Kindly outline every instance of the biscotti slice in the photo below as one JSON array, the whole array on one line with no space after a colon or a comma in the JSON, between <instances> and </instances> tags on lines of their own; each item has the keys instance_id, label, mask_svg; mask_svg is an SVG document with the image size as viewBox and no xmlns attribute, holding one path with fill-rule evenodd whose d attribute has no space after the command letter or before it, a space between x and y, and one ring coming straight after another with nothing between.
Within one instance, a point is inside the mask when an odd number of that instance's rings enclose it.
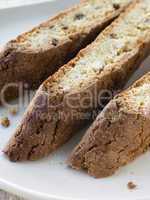
<instances>
[{"instance_id":1,"label":"biscotti slice","mask_svg":"<svg viewBox=\"0 0 150 200\"><path fill-rule=\"evenodd\" d=\"M26 160L34 160L49 154L67 141L72 135L78 131L80 127L88 121L93 111L103 104L103 98L101 99L109 89L109 92L122 87L123 85L147 54L148 54L150 46L150 32L149 19L150 7L149 0L141 0L132 5L126 12L109 27L90 45L79 53L76 58L63 67L56 73L43 83L37 92L33 100L29 106L22 121L15 134L10 140L4 151L11 161Z\"/></svg>"},{"instance_id":2,"label":"biscotti slice","mask_svg":"<svg viewBox=\"0 0 150 200\"><path fill-rule=\"evenodd\" d=\"M134 84L128 89L117 96L111 101L99 115L93 124L89 129L78 146L74 150L70 158L69 163L73 168L78 169L83 169L87 170L89 174L97 178L109 176L115 173L117 169L133 160L146 151L147 151L150 146L150 73L148 73Z\"/></svg>"},{"instance_id":3,"label":"biscotti slice","mask_svg":"<svg viewBox=\"0 0 150 200\"><path fill-rule=\"evenodd\" d=\"M133 0L117 0L117 4L115 0L87 0L89 1L82 2L78 5L68 10L67 10L30 31L19 36L16 39L9 42L6 45L0 52L0 68L1 72L0 79L0 90L9 83L17 83L23 82L28 84L28 86L33 88L39 86L41 82L45 80L48 76L55 72L60 66L64 64L76 54L80 49L84 47L97 37L100 32L103 29L127 7ZM13 91L9 89L9 92L5 91L8 93L10 92L10 97ZM9 84L9 88L11 85Z\"/></svg>"}]
</instances>

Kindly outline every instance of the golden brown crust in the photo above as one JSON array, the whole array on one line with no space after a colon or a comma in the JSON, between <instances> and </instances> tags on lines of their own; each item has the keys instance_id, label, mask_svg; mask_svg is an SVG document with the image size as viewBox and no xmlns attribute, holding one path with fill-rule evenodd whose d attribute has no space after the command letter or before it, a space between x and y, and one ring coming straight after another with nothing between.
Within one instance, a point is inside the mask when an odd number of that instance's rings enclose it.
<instances>
[{"instance_id":1,"label":"golden brown crust","mask_svg":"<svg viewBox=\"0 0 150 200\"><path fill-rule=\"evenodd\" d=\"M58 44L54 42L49 41L45 50L38 49L26 48L26 46L18 46L20 42L27 41L29 36L45 27L51 27L57 23L63 16L71 14L74 11L79 9L88 2L81 2L80 4L59 14L56 16L41 24L37 27L28 32L25 33L17 37L16 39L9 42L7 44L4 48L0 53L0 69L1 73L0 90L8 83L22 83L20 82L26 83L32 88L37 88L47 77L55 72L60 66L64 64L77 54L77 52L88 44L95 39L98 34L102 30L116 17L120 14L120 12L127 6L124 6L119 9L107 13L103 21L97 19L97 20L93 19L93 23L90 27L88 26L83 29L85 30L80 30L80 28L75 32L67 33L68 38ZM11 92L8 96L15 96L16 92Z\"/></svg>"},{"instance_id":2,"label":"golden brown crust","mask_svg":"<svg viewBox=\"0 0 150 200\"><path fill-rule=\"evenodd\" d=\"M127 164L138 156L145 152L149 148L150 142L150 134L149 130L150 126L149 120L149 112L148 114L149 107L146 107L147 115L139 106L136 111L136 102L132 103L131 99L135 98L139 99L135 91L146 84L150 85L150 73L148 73L135 83L128 89L115 97L106 107L100 114L84 136L79 145L75 148L70 157L68 162L71 167L75 169L83 169L87 170L89 174L95 177L99 178L109 176L115 173L118 168L122 166ZM145 90L145 97L149 95L149 90ZM144 92L144 88L141 88L142 92Z\"/></svg>"}]
</instances>

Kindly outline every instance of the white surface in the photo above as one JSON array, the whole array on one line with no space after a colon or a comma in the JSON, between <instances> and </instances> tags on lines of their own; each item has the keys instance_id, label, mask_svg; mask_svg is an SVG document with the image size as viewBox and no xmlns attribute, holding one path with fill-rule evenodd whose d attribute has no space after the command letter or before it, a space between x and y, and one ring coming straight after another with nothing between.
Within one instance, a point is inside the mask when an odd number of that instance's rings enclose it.
<instances>
[{"instance_id":1,"label":"white surface","mask_svg":"<svg viewBox=\"0 0 150 200\"><path fill-rule=\"evenodd\" d=\"M89 176L85 173L76 171L69 169L65 163L66 159L73 148L78 142L84 132L84 130L81 134L77 134L70 142L54 154L45 159L36 162L14 163L9 162L1 152L0 159L0 188L33 200L101 200L150 200L150 192L149 188L150 182L150 176L149 172L150 166L150 154L149 152L141 157L131 164L122 168L112 177L104 179L95 179ZM78 0L67 1L69 0L62 0L60 1L22 8L18 9L16 8L0 11L0 25L1 29L0 46L9 39L24 31L26 31L34 25L48 18L49 16L77 1ZM0 107L0 116L8 115L11 121L11 126L7 129L0 127L0 149L2 150L3 147L12 133L13 133L22 117L25 108L22 108L17 116L13 117L9 115L7 109ZM148 72L148 62L150 65L150 58L143 67L132 77L132 82L143 74L147 70ZM127 182L132 181L138 185L137 190L129 191L127 188Z\"/></svg>"},{"instance_id":2,"label":"white surface","mask_svg":"<svg viewBox=\"0 0 150 200\"><path fill-rule=\"evenodd\" d=\"M54 1L52 0L0 0L0 9L11 7L16 7L24 5L28 5L41 3L50 1Z\"/></svg>"}]
</instances>

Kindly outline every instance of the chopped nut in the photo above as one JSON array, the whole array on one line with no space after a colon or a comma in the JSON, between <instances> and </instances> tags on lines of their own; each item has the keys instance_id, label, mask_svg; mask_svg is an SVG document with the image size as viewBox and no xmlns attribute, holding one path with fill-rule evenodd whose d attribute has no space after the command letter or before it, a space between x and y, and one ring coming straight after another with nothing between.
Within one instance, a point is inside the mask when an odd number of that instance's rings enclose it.
<instances>
[{"instance_id":1,"label":"chopped nut","mask_svg":"<svg viewBox=\"0 0 150 200\"><path fill-rule=\"evenodd\" d=\"M51 29L55 28L54 27L54 25L52 25L48 28Z\"/></svg>"},{"instance_id":2,"label":"chopped nut","mask_svg":"<svg viewBox=\"0 0 150 200\"><path fill-rule=\"evenodd\" d=\"M138 186L136 185L132 182L129 182L127 185L128 189L132 190L136 188Z\"/></svg>"},{"instance_id":3,"label":"chopped nut","mask_svg":"<svg viewBox=\"0 0 150 200\"><path fill-rule=\"evenodd\" d=\"M111 33L110 36L111 38L116 39L117 37L117 35L115 33Z\"/></svg>"},{"instance_id":4,"label":"chopped nut","mask_svg":"<svg viewBox=\"0 0 150 200\"><path fill-rule=\"evenodd\" d=\"M79 20L85 17L85 15L81 13L77 14L76 14L74 18L74 20Z\"/></svg>"},{"instance_id":5,"label":"chopped nut","mask_svg":"<svg viewBox=\"0 0 150 200\"><path fill-rule=\"evenodd\" d=\"M9 127L10 126L10 122L8 118L9 117L5 117L1 119L1 125L5 127Z\"/></svg>"},{"instance_id":6,"label":"chopped nut","mask_svg":"<svg viewBox=\"0 0 150 200\"><path fill-rule=\"evenodd\" d=\"M68 26L66 25L62 25L62 29L65 30L69 29L68 28Z\"/></svg>"},{"instance_id":7,"label":"chopped nut","mask_svg":"<svg viewBox=\"0 0 150 200\"><path fill-rule=\"evenodd\" d=\"M52 45L57 46L58 44L58 40L54 38L53 40L52 38Z\"/></svg>"},{"instance_id":8,"label":"chopped nut","mask_svg":"<svg viewBox=\"0 0 150 200\"><path fill-rule=\"evenodd\" d=\"M18 113L18 109L16 108L12 108L9 110L10 114L15 115Z\"/></svg>"},{"instance_id":9,"label":"chopped nut","mask_svg":"<svg viewBox=\"0 0 150 200\"><path fill-rule=\"evenodd\" d=\"M118 3L114 3L113 6L115 10L116 8L116 10L120 8L120 5Z\"/></svg>"},{"instance_id":10,"label":"chopped nut","mask_svg":"<svg viewBox=\"0 0 150 200\"><path fill-rule=\"evenodd\" d=\"M140 106L143 106L144 104L144 102L140 102Z\"/></svg>"}]
</instances>

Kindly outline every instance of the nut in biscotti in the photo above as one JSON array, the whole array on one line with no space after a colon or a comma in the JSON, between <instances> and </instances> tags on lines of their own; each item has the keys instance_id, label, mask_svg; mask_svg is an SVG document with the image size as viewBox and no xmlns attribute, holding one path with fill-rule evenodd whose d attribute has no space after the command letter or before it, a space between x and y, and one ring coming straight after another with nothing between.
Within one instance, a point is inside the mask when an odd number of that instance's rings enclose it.
<instances>
[{"instance_id":1,"label":"nut in biscotti","mask_svg":"<svg viewBox=\"0 0 150 200\"><path fill-rule=\"evenodd\" d=\"M148 25L143 23L144 20L149 18L150 7L148 3L149 0L141 0L134 3L115 21L107 28L103 31L93 43L83 50L71 61L62 67L52 76L47 79L40 87L25 114L21 123L17 129L14 135L10 140L4 151L11 161L30 160L35 160L47 155L69 140L69 138L79 130L87 122L91 119L91 115L103 104L104 91L107 92L112 93L117 89L122 88L125 83L149 52L150 44L150 30Z\"/></svg>"},{"instance_id":2,"label":"nut in biscotti","mask_svg":"<svg viewBox=\"0 0 150 200\"><path fill-rule=\"evenodd\" d=\"M7 43L4 48L0 52L0 90L9 83L19 83L21 82L26 83L32 88L36 88L50 75L57 71L60 66L64 64L68 61L75 56L78 51L94 40L99 33L130 4L133 0L118 0L118 4L120 5L120 8L116 10L113 5L114 0L87 0L89 1L82 2L78 5L63 12L36 27L30 31L23 34L19 36L15 39ZM16 96L16 93L12 91L6 91L10 97Z\"/></svg>"}]
</instances>

